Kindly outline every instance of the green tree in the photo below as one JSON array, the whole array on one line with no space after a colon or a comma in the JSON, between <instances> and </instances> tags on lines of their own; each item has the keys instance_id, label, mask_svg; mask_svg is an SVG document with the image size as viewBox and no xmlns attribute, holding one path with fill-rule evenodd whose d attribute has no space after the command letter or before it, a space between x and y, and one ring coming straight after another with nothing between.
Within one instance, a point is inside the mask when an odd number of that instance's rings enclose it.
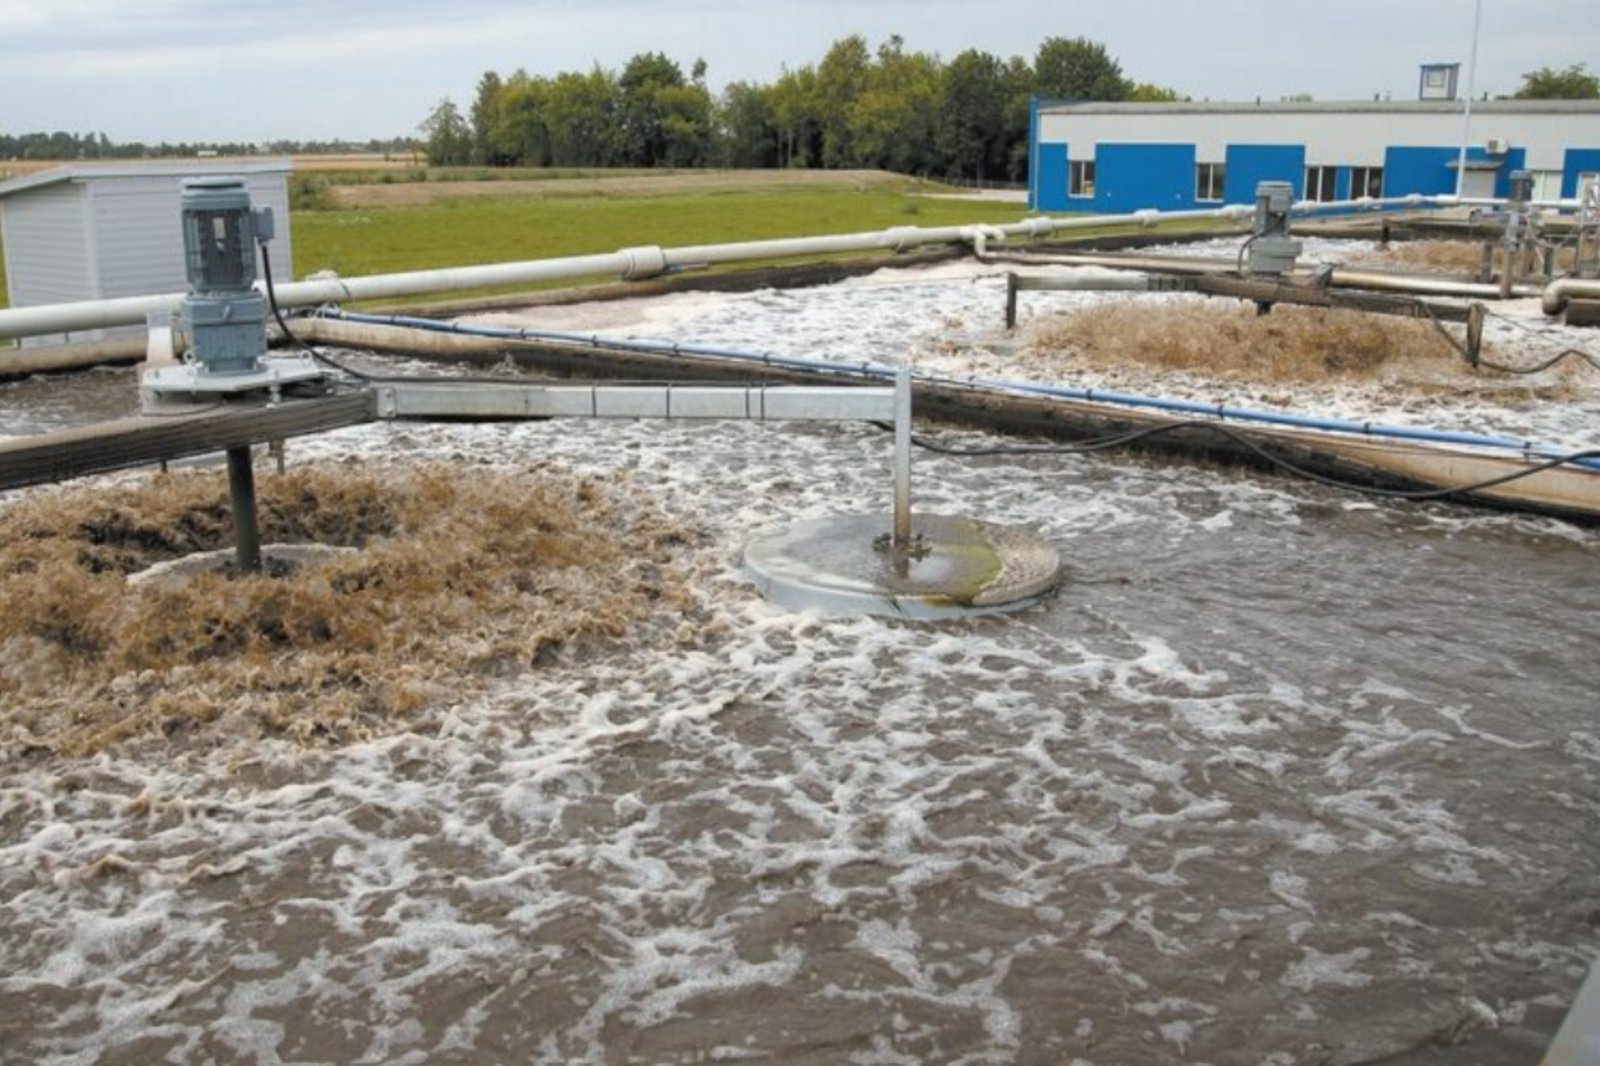
<instances>
[{"instance_id":1,"label":"green tree","mask_svg":"<svg viewBox=\"0 0 1600 1066\"><path fill-rule=\"evenodd\" d=\"M1600 99L1600 76L1587 73L1584 64L1579 63L1558 71L1545 66L1523 75L1523 84L1513 96L1520 99Z\"/></svg>"},{"instance_id":2,"label":"green tree","mask_svg":"<svg viewBox=\"0 0 1600 1066\"><path fill-rule=\"evenodd\" d=\"M1027 178L1029 149L1028 140L1032 101L1038 91L1033 66L1022 56L1012 56L1006 64L1002 80L1005 87L1006 100L1003 131L1004 168L1007 179L1012 182L1022 182Z\"/></svg>"},{"instance_id":3,"label":"green tree","mask_svg":"<svg viewBox=\"0 0 1600 1066\"><path fill-rule=\"evenodd\" d=\"M665 165L671 167L695 167L708 165L712 158L714 133L712 100L703 83L664 87L657 90L656 97L661 119L661 153L650 165Z\"/></svg>"},{"instance_id":4,"label":"green tree","mask_svg":"<svg viewBox=\"0 0 1600 1066\"><path fill-rule=\"evenodd\" d=\"M588 73L563 72L552 81L547 92L543 114L549 136L551 164L558 166L611 166L623 161L623 149L618 137L618 95L615 77L596 64Z\"/></svg>"},{"instance_id":5,"label":"green tree","mask_svg":"<svg viewBox=\"0 0 1600 1066\"><path fill-rule=\"evenodd\" d=\"M780 166L780 138L773 106L773 88L743 81L731 83L724 89L716 110L717 136L720 150L718 158L724 166L743 168L760 168Z\"/></svg>"},{"instance_id":6,"label":"green tree","mask_svg":"<svg viewBox=\"0 0 1600 1066\"><path fill-rule=\"evenodd\" d=\"M780 137L780 167L812 167L820 165L822 160L823 125L820 117L818 75L814 68L807 66L794 71L784 70L779 79L770 89L770 100L774 121Z\"/></svg>"},{"instance_id":7,"label":"green tree","mask_svg":"<svg viewBox=\"0 0 1600 1066\"><path fill-rule=\"evenodd\" d=\"M1131 86L1123 75L1119 64L1101 44L1081 37L1071 39L1051 37L1042 44L1036 57L1034 67L1037 93L1042 96L1063 99L1103 101L1117 101L1127 99Z\"/></svg>"},{"instance_id":8,"label":"green tree","mask_svg":"<svg viewBox=\"0 0 1600 1066\"><path fill-rule=\"evenodd\" d=\"M525 71L518 70L507 79L502 89L495 122L490 132L490 150L494 156L508 160L514 165L529 166L548 166L551 161L551 143L545 113L550 84L547 79L530 77Z\"/></svg>"},{"instance_id":9,"label":"green tree","mask_svg":"<svg viewBox=\"0 0 1600 1066\"><path fill-rule=\"evenodd\" d=\"M479 165L506 165L511 161L494 150L493 135L499 119L499 111L502 105L504 85L499 75L492 71L487 71L480 78L471 112L472 140L472 162Z\"/></svg>"},{"instance_id":10,"label":"green tree","mask_svg":"<svg viewBox=\"0 0 1600 1066\"><path fill-rule=\"evenodd\" d=\"M902 39L895 34L879 48L876 60L867 70L863 85L848 116L848 128L853 162L859 166L885 169L901 173L924 173L936 164L935 131L942 69L937 59L922 52L905 52Z\"/></svg>"},{"instance_id":11,"label":"green tree","mask_svg":"<svg viewBox=\"0 0 1600 1066\"><path fill-rule=\"evenodd\" d=\"M817 69L815 81L815 116L821 127L821 165L830 168L849 166L854 158L850 134L850 117L857 100L866 87L870 56L865 39L857 34L841 39L832 45Z\"/></svg>"},{"instance_id":12,"label":"green tree","mask_svg":"<svg viewBox=\"0 0 1600 1066\"><path fill-rule=\"evenodd\" d=\"M472 130L450 97L444 97L419 127L425 138L425 151L430 164L436 166L464 165L469 162L472 150Z\"/></svg>"},{"instance_id":13,"label":"green tree","mask_svg":"<svg viewBox=\"0 0 1600 1066\"><path fill-rule=\"evenodd\" d=\"M656 166L666 155L665 115L662 90L681 88L685 82L681 68L662 52L636 54L627 64L617 82L621 145L623 161L631 166Z\"/></svg>"},{"instance_id":14,"label":"green tree","mask_svg":"<svg viewBox=\"0 0 1600 1066\"><path fill-rule=\"evenodd\" d=\"M1005 165L1004 143L1006 130L1007 91L1001 60L986 52L970 49L956 56L944 70L937 107L936 146L947 174L981 180L1002 172Z\"/></svg>"},{"instance_id":15,"label":"green tree","mask_svg":"<svg viewBox=\"0 0 1600 1066\"><path fill-rule=\"evenodd\" d=\"M1181 95L1175 90L1150 83L1141 82L1131 86L1127 95L1126 99L1134 102L1179 102L1189 99Z\"/></svg>"}]
</instances>

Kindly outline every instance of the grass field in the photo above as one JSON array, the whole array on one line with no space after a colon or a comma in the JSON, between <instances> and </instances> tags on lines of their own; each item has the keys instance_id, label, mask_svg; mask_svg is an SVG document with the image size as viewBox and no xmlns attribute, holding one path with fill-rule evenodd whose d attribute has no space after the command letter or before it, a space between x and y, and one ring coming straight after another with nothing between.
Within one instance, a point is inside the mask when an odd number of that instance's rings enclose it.
<instances>
[{"instance_id":1,"label":"grass field","mask_svg":"<svg viewBox=\"0 0 1600 1066\"><path fill-rule=\"evenodd\" d=\"M797 189L633 196L489 197L472 196L401 207L296 212L293 219L295 273L299 276L328 268L347 275L603 252L634 245L680 245L881 229L899 225L940 225L1014 221L1024 214L1020 206L923 199L884 189Z\"/></svg>"}]
</instances>

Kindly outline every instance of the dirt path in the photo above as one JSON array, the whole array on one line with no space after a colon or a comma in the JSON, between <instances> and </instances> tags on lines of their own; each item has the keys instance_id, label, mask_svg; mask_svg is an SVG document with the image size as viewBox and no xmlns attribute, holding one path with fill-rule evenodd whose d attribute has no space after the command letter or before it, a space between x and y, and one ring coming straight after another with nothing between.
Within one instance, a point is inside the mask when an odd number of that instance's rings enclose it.
<instances>
[{"instance_id":1,"label":"dirt path","mask_svg":"<svg viewBox=\"0 0 1600 1066\"><path fill-rule=\"evenodd\" d=\"M865 170L815 171L765 170L717 170L709 171L672 171L656 174L629 172L616 176L511 180L455 181L334 186L328 193L340 207L406 207L467 197L496 196L564 197L590 195L640 196L667 195L695 192L726 192L805 187L868 189L910 184L907 179L886 172Z\"/></svg>"}]
</instances>

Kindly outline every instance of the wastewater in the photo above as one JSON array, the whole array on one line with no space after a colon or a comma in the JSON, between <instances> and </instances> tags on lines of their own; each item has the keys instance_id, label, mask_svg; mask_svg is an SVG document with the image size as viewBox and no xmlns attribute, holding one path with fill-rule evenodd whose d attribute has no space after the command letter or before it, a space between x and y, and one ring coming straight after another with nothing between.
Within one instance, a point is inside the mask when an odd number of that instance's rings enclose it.
<instances>
[{"instance_id":1,"label":"wastewater","mask_svg":"<svg viewBox=\"0 0 1600 1066\"><path fill-rule=\"evenodd\" d=\"M1379 501L1241 471L1130 456L916 456L914 506L1026 527L1059 547L1065 579L1054 595L1020 613L936 622L784 611L761 600L738 564L743 544L763 532L835 514L887 509L891 435L858 425L572 421L507 425L369 425L290 443L291 464L421 459L492 468L539 462L626 479L705 538L694 563L697 640L664 644L642 634L555 658L388 736L325 751L257 737L113 749L83 760L28 753L6 739L0 782L0 1062L642 1062L1211 1064L1226 1066L1536 1062L1600 948L1600 667L1593 657L1600 533L1547 519ZM96 420L132 407L129 371L0 389L0 434ZM765 344L814 311L804 293L753 296L780 311ZM992 438L934 428L956 444L981 445Z\"/></svg>"}]
</instances>

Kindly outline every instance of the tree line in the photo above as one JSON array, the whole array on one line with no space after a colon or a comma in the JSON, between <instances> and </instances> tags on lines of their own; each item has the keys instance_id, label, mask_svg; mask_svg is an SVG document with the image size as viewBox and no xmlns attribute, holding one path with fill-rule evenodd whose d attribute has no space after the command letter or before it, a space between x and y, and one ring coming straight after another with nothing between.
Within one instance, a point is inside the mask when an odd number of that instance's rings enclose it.
<instances>
[{"instance_id":1,"label":"tree line","mask_svg":"<svg viewBox=\"0 0 1600 1066\"><path fill-rule=\"evenodd\" d=\"M1082 38L1049 38L1031 60L968 49L946 62L935 54L907 50L897 34L872 51L861 35L836 40L819 63L783 71L773 83L733 82L715 97L705 85L706 63L696 59L688 72L662 52L638 53L618 72L601 67L548 75L483 73L467 113L446 97L420 125L430 163L437 165L635 167L863 167L946 178L1019 182L1025 180L1030 99L1177 100L1175 91L1131 81L1102 44Z\"/></svg>"},{"instance_id":2,"label":"tree line","mask_svg":"<svg viewBox=\"0 0 1600 1066\"><path fill-rule=\"evenodd\" d=\"M311 155L373 153L400 156L421 152L421 143L415 138L377 138L364 141L310 141L278 140L262 143L224 142L112 142L104 132L78 134L62 131L25 133L17 135L0 132L0 161L21 160L65 161L72 160L106 160L184 157L208 151L227 156L263 154L276 155Z\"/></svg>"}]
</instances>

